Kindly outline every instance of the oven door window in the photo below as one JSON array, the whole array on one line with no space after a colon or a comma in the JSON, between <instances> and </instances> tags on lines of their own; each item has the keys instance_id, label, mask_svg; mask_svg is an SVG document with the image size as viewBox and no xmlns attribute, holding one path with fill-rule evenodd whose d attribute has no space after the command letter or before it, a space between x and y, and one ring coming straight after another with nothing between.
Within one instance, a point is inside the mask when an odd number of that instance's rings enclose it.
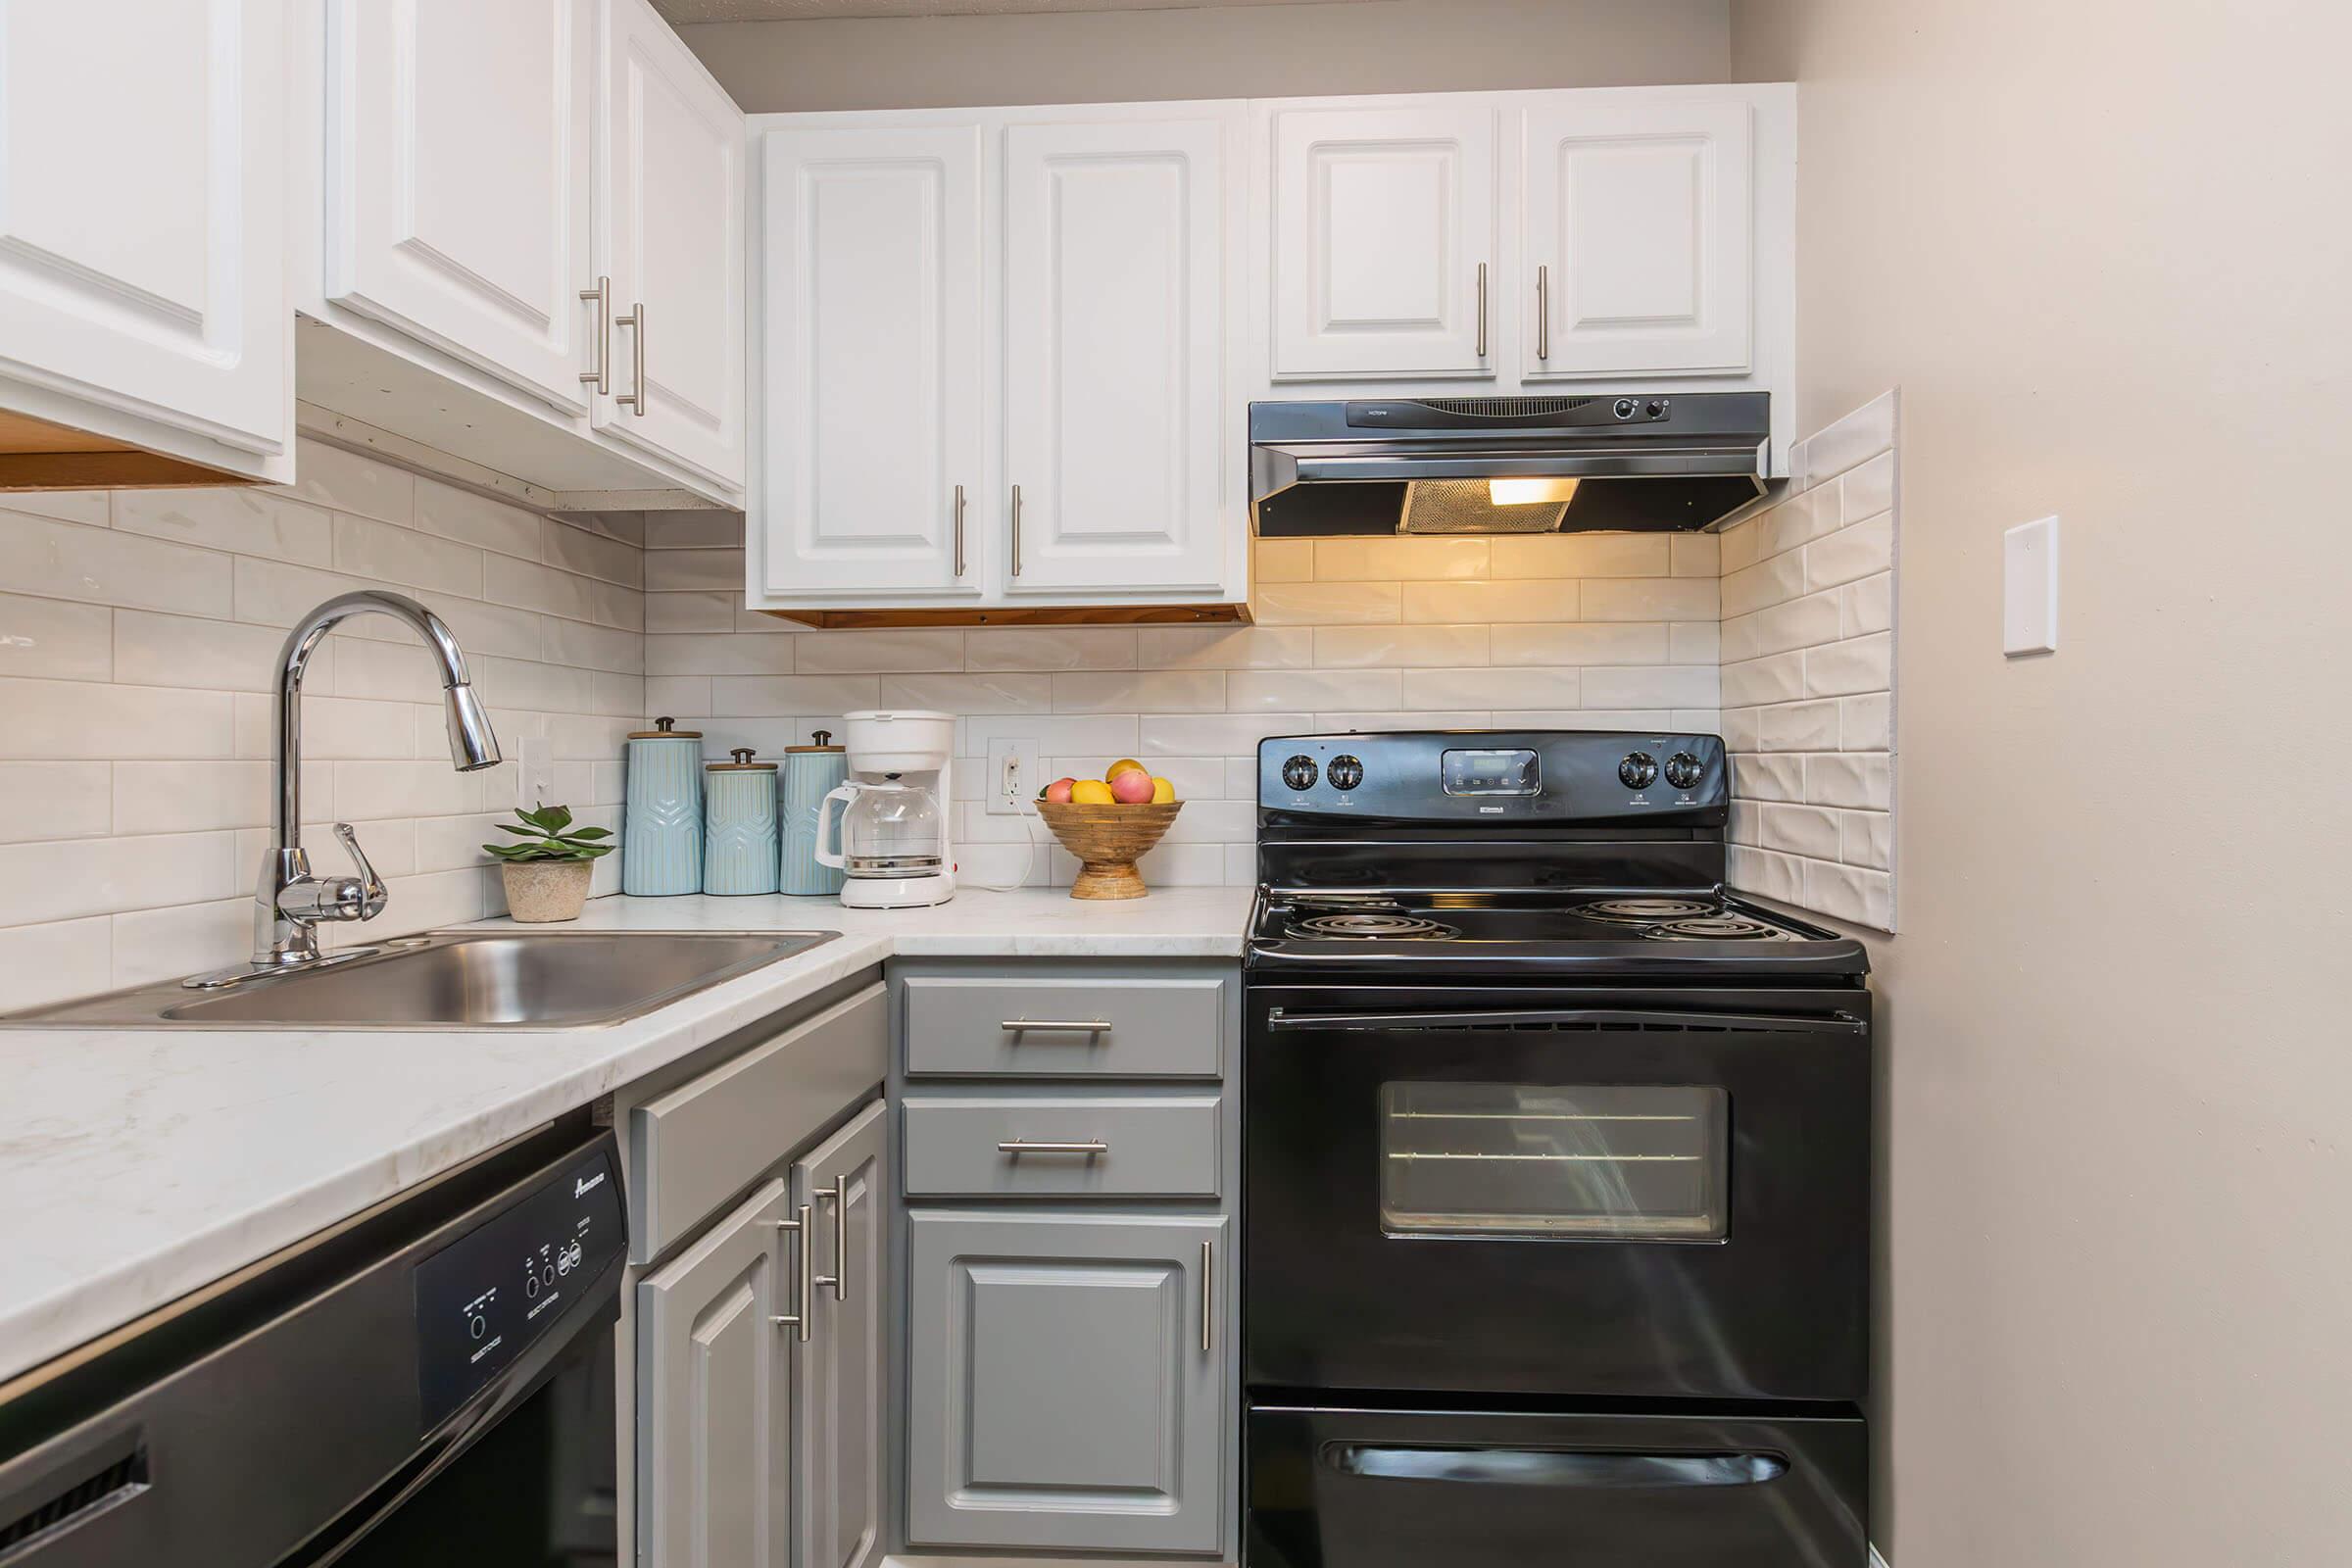
<instances>
[{"instance_id":1,"label":"oven door window","mask_svg":"<svg viewBox=\"0 0 2352 1568\"><path fill-rule=\"evenodd\" d=\"M1408 1081L1384 1084L1380 1103L1382 1227L1390 1234L1635 1241L1713 1241L1726 1236L1728 1215L1728 1096L1721 1088L1675 1086L1561 1086Z\"/></svg>"}]
</instances>

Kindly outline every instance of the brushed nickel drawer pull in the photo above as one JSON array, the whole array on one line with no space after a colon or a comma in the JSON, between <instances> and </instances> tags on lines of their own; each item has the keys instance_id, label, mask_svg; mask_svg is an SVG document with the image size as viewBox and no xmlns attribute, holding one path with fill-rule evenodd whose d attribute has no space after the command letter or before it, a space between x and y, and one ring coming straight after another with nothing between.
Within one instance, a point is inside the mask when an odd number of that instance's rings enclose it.
<instances>
[{"instance_id":1,"label":"brushed nickel drawer pull","mask_svg":"<svg viewBox=\"0 0 2352 1568\"><path fill-rule=\"evenodd\" d=\"M1549 307L1548 265L1538 267L1538 303L1539 307L1537 355L1540 361L1547 361L1549 352Z\"/></svg>"},{"instance_id":2,"label":"brushed nickel drawer pull","mask_svg":"<svg viewBox=\"0 0 2352 1568\"><path fill-rule=\"evenodd\" d=\"M582 302L594 302L597 307L596 318L594 369L579 372L579 381L592 387L600 394L610 394L610 378L611 291L609 276L600 275L594 288L577 291Z\"/></svg>"},{"instance_id":3,"label":"brushed nickel drawer pull","mask_svg":"<svg viewBox=\"0 0 2352 1568\"><path fill-rule=\"evenodd\" d=\"M629 407L635 416L643 416L647 413L648 399L645 368L646 355L646 311L643 302L638 302L630 312L614 318L614 324L632 327L634 388L630 393L615 396L613 400L616 405Z\"/></svg>"},{"instance_id":4,"label":"brushed nickel drawer pull","mask_svg":"<svg viewBox=\"0 0 2352 1568\"><path fill-rule=\"evenodd\" d=\"M1013 484L1010 493L1010 576L1017 577L1021 574L1022 566L1021 545L1022 500L1022 487L1018 484Z\"/></svg>"},{"instance_id":5,"label":"brushed nickel drawer pull","mask_svg":"<svg viewBox=\"0 0 2352 1568\"><path fill-rule=\"evenodd\" d=\"M966 512L966 491L962 484L955 486L954 499L954 533L953 575L959 579L966 573L965 543Z\"/></svg>"},{"instance_id":6,"label":"brushed nickel drawer pull","mask_svg":"<svg viewBox=\"0 0 2352 1568\"><path fill-rule=\"evenodd\" d=\"M1214 1350L1213 1329L1215 1298L1213 1284L1213 1242L1203 1241L1201 1245L1200 1276L1201 1282L1201 1348L1204 1352Z\"/></svg>"},{"instance_id":7,"label":"brushed nickel drawer pull","mask_svg":"<svg viewBox=\"0 0 2352 1568\"><path fill-rule=\"evenodd\" d=\"M806 1344L810 1338L810 1303L812 1292L812 1250L809 1233L810 1205L803 1204L798 1207L796 1219L762 1221L779 1232L798 1235L801 1239L796 1312L788 1314L768 1314L770 1325L795 1329L798 1340Z\"/></svg>"},{"instance_id":8,"label":"brushed nickel drawer pull","mask_svg":"<svg viewBox=\"0 0 2352 1568\"><path fill-rule=\"evenodd\" d=\"M1095 1033L1108 1032L1112 1026L1108 1020L1046 1020L1018 1019L1001 1021L1001 1029L1007 1032L1046 1031Z\"/></svg>"},{"instance_id":9,"label":"brushed nickel drawer pull","mask_svg":"<svg viewBox=\"0 0 2352 1568\"><path fill-rule=\"evenodd\" d=\"M1003 1152L1015 1155L1025 1153L1078 1154L1090 1155L1107 1153L1109 1145L1105 1142L1098 1140L1078 1141L1035 1141L1016 1139L998 1143L997 1148Z\"/></svg>"},{"instance_id":10,"label":"brushed nickel drawer pull","mask_svg":"<svg viewBox=\"0 0 2352 1568\"><path fill-rule=\"evenodd\" d=\"M838 1302L847 1302L848 1210L847 1172L838 1176L832 1189L817 1196L831 1200L835 1209L836 1276L815 1276L815 1286L832 1288Z\"/></svg>"},{"instance_id":11,"label":"brushed nickel drawer pull","mask_svg":"<svg viewBox=\"0 0 2352 1568\"><path fill-rule=\"evenodd\" d=\"M1482 262L1477 269L1477 317L1476 357L1483 359L1488 358L1489 350L1488 319L1489 316L1488 295L1489 266Z\"/></svg>"}]
</instances>

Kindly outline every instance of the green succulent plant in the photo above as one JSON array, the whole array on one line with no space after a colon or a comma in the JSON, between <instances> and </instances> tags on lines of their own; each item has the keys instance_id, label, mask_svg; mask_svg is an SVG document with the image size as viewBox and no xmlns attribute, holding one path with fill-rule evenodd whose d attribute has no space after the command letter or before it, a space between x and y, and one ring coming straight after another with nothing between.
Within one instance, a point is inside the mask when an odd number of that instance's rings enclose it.
<instances>
[{"instance_id":1,"label":"green succulent plant","mask_svg":"<svg viewBox=\"0 0 2352 1568\"><path fill-rule=\"evenodd\" d=\"M512 863L562 861L589 861L611 853L617 845L598 842L612 838L611 831L600 827L572 828L572 814L566 806L553 805L531 810L517 809L515 822L495 823L496 829L519 836L524 842L482 845L483 850L498 859Z\"/></svg>"}]
</instances>

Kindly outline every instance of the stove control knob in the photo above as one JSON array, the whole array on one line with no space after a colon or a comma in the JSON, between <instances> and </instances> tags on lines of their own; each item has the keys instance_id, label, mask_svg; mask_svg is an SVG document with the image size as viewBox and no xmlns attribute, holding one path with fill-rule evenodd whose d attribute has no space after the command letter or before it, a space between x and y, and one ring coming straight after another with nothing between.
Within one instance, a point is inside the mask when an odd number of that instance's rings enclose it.
<instances>
[{"instance_id":1,"label":"stove control knob","mask_svg":"<svg viewBox=\"0 0 2352 1568\"><path fill-rule=\"evenodd\" d=\"M1644 753L1637 752L1628 755L1621 762L1617 773L1626 788L1637 790L1645 788L1655 780L1659 768L1654 759Z\"/></svg>"},{"instance_id":2,"label":"stove control knob","mask_svg":"<svg viewBox=\"0 0 2352 1568\"><path fill-rule=\"evenodd\" d=\"M1342 755L1331 759L1327 773L1328 781L1334 789L1344 792L1355 790L1361 783L1363 778L1363 768L1359 760L1351 755Z\"/></svg>"},{"instance_id":3,"label":"stove control knob","mask_svg":"<svg viewBox=\"0 0 2352 1568\"><path fill-rule=\"evenodd\" d=\"M1697 758L1686 752L1678 752L1668 759L1664 765L1664 773L1668 782L1677 789L1688 790L1696 785L1703 776L1703 766Z\"/></svg>"},{"instance_id":4,"label":"stove control knob","mask_svg":"<svg viewBox=\"0 0 2352 1568\"><path fill-rule=\"evenodd\" d=\"M1317 764L1311 758L1299 754L1286 760L1282 768L1282 780L1292 791L1302 792L1312 787L1316 781L1318 774Z\"/></svg>"}]
</instances>

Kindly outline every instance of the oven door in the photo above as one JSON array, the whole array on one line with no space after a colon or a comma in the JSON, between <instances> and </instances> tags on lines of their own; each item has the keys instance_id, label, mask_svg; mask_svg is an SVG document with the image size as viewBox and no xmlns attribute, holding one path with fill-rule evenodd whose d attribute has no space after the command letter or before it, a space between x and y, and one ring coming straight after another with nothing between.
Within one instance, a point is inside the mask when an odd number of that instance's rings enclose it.
<instances>
[{"instance_id":1,"label":"oven door","mask_svg":"<svg viewBox=\"0 0 2352 1568\"><path fill-rule=\"evenodd\" d=\"M1245 1058L1246 1375L1252 1389L1860 1400L1866 1389L1870 1115L1868 995L1862 991L1277 986L1252 987Z\"/></svg>"},{"instance_id":2,"label":"oven door","mask_svg":"<svg viewBox=\"0 0 2352 1568\"><path fill-rule=\"evenodd\" d=\"M1861 1568L1866 1559L1867 1435L1862 1418L1447 1412L1255 1407L1249 1412L1247 1568L1417 1568L1451 1562L1504 1568Z\"/></svg>"}]
</instances>

